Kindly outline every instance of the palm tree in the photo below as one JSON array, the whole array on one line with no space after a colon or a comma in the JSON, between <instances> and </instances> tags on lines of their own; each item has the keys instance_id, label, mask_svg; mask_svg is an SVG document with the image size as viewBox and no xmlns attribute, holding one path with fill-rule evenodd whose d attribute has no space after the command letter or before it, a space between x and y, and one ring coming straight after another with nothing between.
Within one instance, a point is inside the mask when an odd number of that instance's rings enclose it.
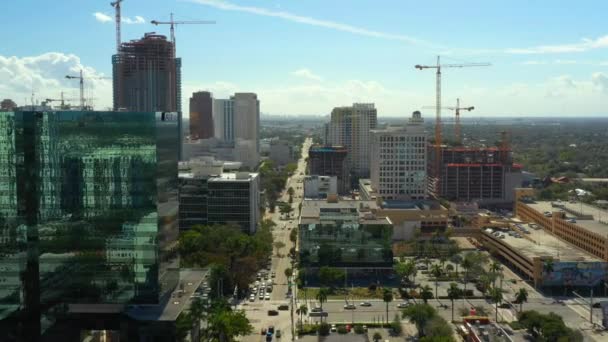
<instances>
[{"instance_id":1,"label":"palm tree","mask_svg":"<svg viewBox=\"0 0 608 342\"><path fill-rule=\"evenodd\" d=\"M303 329L303 315L305 315L308 313L308 309L306 305L305 304L301 304L299 308L296 309L296 315L297 313L300 317L300 329Z\"/></svg>"},{"instance_id":2,"label":"palm tree","mask_svg":"<svg viewBox=\"0 0 608 342\"><path fill-rule=\"evenodd\" d=\"M207 314L208 308L206 302L201 299L197 297L192 302L190 306L190 316L198 330L200 336L200 321L207 318Z\"/></svg>"},{"instance_id":3,"label":"palm tree","mask_svg":"<svg viewBox=\"0 0 608 342\"><path fill-rule=\"evenodd\" d=\"M544 272L547 274L549 274L553 272L554 270L554 264L552 259L549 259L545 260L543 267Z\"/></svg>"},{"instance_id":4,"label":"palm tree","mask_svg":"<svg viewBox=\"0 0 608 342\"><path fill-rule=\"evenodd\" d=\"M498 324L498 307L501 302L502 302L503 298L503 293L501 289L493 287L489 290L491 299L495 302L495 307L496 317L495 319Z\"/></svg>"},{"instance_id":5,"label":"palm tree","mask_svg":"<svg viewBox=\"0 0 608 342\"><path fill-rule=\"evenodd\" d=\"M328 290L325 288L320 288L316 296L316 298L319 302L320 304L321 310L323 313L323 303L328 301L327 300ZM323 321L323 316L321 316L321 321Z\"/></svg>"},{"instance_id":6,"label":"palm tree","mask_svg":"<svg viewBox=\"0 0 608 342\"><path fill-rule=\"evenodd\" d=\"M439 277L443 274L441 266L437 264L434 264L431 268L431 273L434 278L435 282L435 298L438 298L438 287Z\"/></svg>"},{"instance_id":7,"label":"palm tree","mask_svg":"<svg viewBox=\"0 0 608 342\"><path fill-rule=\"evenodd\" d=\"M473 266L472 261L468 258L466 257L462 259L461 264L462 268L465 270L464 281L463 303L463 306L466 301L466 294L467 289L466 288L468 280L468 275L469 269Z\"/></svg>"},{"instance_id":8,"label":"palm tree","mask_svg":"<svg viewBox=\"0 0 608 342\"><path fill-rule=\"evenodd\" d=\"M458 275L458 268L459 264L462 262L462 256L459 254L455 254L450 257L450 261L454 264L455 264L455 269L457 277Z\"/></svg>"},{"instance_id":9,"label":"palm tree","mask_svg":"<svg viewBox=\"0 0 608 342\"><path fill-rule=\"evenodd\" d=\"M491 281L490 276L487 274L483 274L479 277L478 282L478 283L480 286L485 297L489 289Z\"/></svg>"},{"instance_id":10,"label":"palm tree","mask_svg":"<svg viewBox=\"0 0 608 342\"><path fill-rule=\"evenodd\" d=\"M389 314L388 310L388 306L389 304L393 299L393 295L391 290L387 288L384 288L383 291L383 300L386 304L386 320L387 324L389 322L389 318L388 314Z\"/></svg>"},{"instance_id":11,"label":"palm tree","mask_svg":"<svg viewBox=\"0 0 608 342\"><path fill-rule=\"evenodd\" d=\"M374 342L378 342L382 339L382 335L378 332L375 332L373 336L373 340Z\"/></svg>"},{"instance_id":12,"label":"palm tree","mask_svg":"<svg viewBox=\"0 0 608 342\"><path fill-rule=\"evenodd\" d=\"M433 298L433 294L432 289L427 285L425 285L421 287L420 292L420 296L423 300L425 304L427 304L429 299Z\"/></svg>"},{"instance_id":13,"label":"palm tree","mask_svg":"<svg viewBox=\"0 0 608 342\"><path fill-rule=\"evenodd\" d=\"M410 322L415 324L417 328L419 337L424 336L424 328L428 322L437 314L434 308L427 304L415 304L403 310L402 315L403 318L409 318Z\"/></svg>"},{"instance_id":14,"label":"palm tree","mask_svg":"<svg viewBox=\"0 0 608 342\"><path fill-rule=\"evenodd\" d=\"M490 265L490 271L493 273L494 277L492 286L495 287L496 287L496 277L501 277L501 283L502 281L502 272L503 268L501 264L495 261ZM502 283L500 288L502 289Z\"/></svg>"},{"instance_id":15,"label":"palm tree","mask_svg":"<svg viewBox=\"0 0 608 342\"><path fill-rule=\"evenodd\" d=\"M515 300L519 303L520 307L520 315L523 309L523 303L526 302L527 302L528 297L528 293L526 289L524 288L520 288L516 294Z\"/></svg>"},{"instance_id":16,"label":"palm tree","mask_svg":"<svg viewBox=\"0 0 608 342\"><path fill-rule=\"evenodd\" d=\"M461 291L456 283L452 282L451 284L450 282L450 286L447 291L448 298L449 298L451 302L451 306L452 322L454 321L454 300L458 299L460 296Z\"/></svg>"}]
</instances>

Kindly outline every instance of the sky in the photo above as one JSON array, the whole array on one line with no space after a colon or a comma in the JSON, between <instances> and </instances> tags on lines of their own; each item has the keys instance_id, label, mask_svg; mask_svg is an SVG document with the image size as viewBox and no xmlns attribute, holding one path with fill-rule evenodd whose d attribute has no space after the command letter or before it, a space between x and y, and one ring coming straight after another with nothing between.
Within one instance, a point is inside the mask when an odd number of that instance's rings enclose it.
<instances>
[{"instance_id":1,"label":"sky","mask_svg":"<svg viewBox=\"0 0 608 342\"><path fill-rule=\"evenodd\" d=\"M423 115L431 117L434 111L422 107L435 105L435 69L416 70L415 65L434 65L439 54L443 64L491 63L485 67L442 68L442 106L454 106L458 97L463 105L476 107L470 116L591 116L608 114L608 28L606 24L608 0L571 1L558 0L548 1L512 0L508 1L310 0L123 0L122 41L141 38L146 31L169 35L168 27L150 25L150 20L167 20L172 12L177 20L215 20L215 25L181 25L176 28L177 54L182 58L183 108L188 111L188 98L194 91L209 90L218 98L224 98L235 92L254 92L258 94L262 113L281 115L327 115L333 107L349 105L354 102L374 102L380 116L408 116L413 111L422 109ZM111 56L115 51L114 11L107 0L20 0L4 3L0 28L5 40L0 46L0 98L11 98L19 104L30 104L33 92L35 101L60 97L61 91L77 105L78 82L64 77L84 69L86 96L97 109L110 108L112 101Z\"/></svg>"}]
</instances>

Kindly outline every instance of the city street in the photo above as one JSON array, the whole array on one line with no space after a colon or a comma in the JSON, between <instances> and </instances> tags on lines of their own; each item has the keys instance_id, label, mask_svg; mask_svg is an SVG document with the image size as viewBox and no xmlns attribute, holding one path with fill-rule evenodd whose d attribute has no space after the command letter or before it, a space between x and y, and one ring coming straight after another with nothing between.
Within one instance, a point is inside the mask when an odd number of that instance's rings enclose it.
<instances>
[{"instance_id":1,"label":"city street","mask_svg":"<svg viewBox=\"0 0 608 342\"><path fill-rule=\"evenodd\" d=\"M244 310L254 328L254 334L244 337L242 341L266 341L260 332L262 328L273 326L281 331L282 336L279 340L288 341L292 340L291 329L291 299L286 296L288 291L288 283L284 270L291 267L290 259L288 253L293 244L289 238L291 230L298 227L298 209L303 197L303 187L302 180L305 174L308 151L312 143L312 139L308 138L304 142L297 168L293 175L287 179L285 189L279 200L287 203L289 198L287 191L290 186L294 188L292 218L288 220L282 220L278 209L273 213L267 213L265 217L273 220L276 224L273 233L275 243L281 241L286 245L280 251L280 257L278 257L275 249L272 258L271 272L275 272L276 276L273 281L273 288L270 301L261 301L256 298L255 303L244 302L237 307ZM290 311L279 311L279 316L268 316L268 310L276 310L280 304L290 304ZM298 322L294 307L293 312L294 325ZM296 290L293 295L298 295Z\"/></svg>"}]
</instances>

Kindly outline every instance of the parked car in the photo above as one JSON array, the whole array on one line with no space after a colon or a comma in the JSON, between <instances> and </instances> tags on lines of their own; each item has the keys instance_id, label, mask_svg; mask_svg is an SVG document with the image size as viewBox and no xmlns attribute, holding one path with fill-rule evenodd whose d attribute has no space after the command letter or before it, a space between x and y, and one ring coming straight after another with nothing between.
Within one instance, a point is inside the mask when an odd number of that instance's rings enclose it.
<instances>
[{"instance_id":1,"label":"parked car","mask_svg":"<svg viewBox=\"0 0 608 342\"><path fill-rule=\"evenodd\" d=\"M274 326L269 326L268 328L268 332L272 334L276 333L275 332L275 330Z\"/></svg>"},{"instance_id":2,"label":"parked car","mask_svg":"<svg viewBox=\"0 0 608 342\"><path fill-rule=\"evenodd\" d=\"M277 329L276 332L275 336L278 338L281 338L282 334L281 335L281 330Z\"/></svg>"},{"instance_id":3,"label":"parked car","mask_svg":"<svg viewBox=\"0 0 608 342\"><path fill-rule=\"evenodd\" d=\"M278 310L284 311L289 310L289 306L286 304L282 304L278 306ZM315 312L314 310L313 308L313 312Z\"/></svg>"},{"instance_id":4,"label":"parked car","mask_svg":"<svg viewBox=\"0 0 608 342\"><path fill-rule=\"evenodd\" d=\"M323 312L322 308L320 307L316 307L312 308L311 312Z\"/></svg>"},{"instance_id":5,"label":"parked car","mask_svg":"<svg viewBox=\"0 0 608 342\"><path fill-rule=\"evenodd\" d=\"M279 315L279 312L276 310L268 310L268 316L275 316Z\"/></svg>"},{"instance_id":6,"label":"parked car","mask_svg":"<svg viewBox=\"0 0 608 342\"><path fill-rule=\"evenodd\" d=\"M330 331L332 332L336 332L337 330L337 328L335 324L332 324L331 327Z\"/></svg>"},{"instance_id":7,"label":"parked car","mask_svg":"<svg viewBox=\"0 0 608 342\"><path fill-rule=\"evenodd\" d=\"M261 331L261 335L266 335L267 333L267 329L266 328L262 328Z\"/></svg>"}]
</instances>

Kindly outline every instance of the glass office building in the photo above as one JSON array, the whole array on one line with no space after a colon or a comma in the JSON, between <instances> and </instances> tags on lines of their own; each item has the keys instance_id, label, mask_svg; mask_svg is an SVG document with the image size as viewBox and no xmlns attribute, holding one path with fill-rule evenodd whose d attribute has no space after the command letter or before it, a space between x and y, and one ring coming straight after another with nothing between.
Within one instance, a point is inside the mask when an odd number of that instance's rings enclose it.
<instances>
[{"instance_id":1,"label":"glass office building","mask_svg":"<svg viewBox=\"0 0 608 342\"><path fill-rule=\"evenodd\" d=\"M152 113L59 111L55 112L0 112L0 328L10 327L17 334L39 334L75 305L89 308L92 313L97 306L136 304L156 304L177 285L179 276L177 256L172 251L178 237L178 199L177 162L179 146L177 113Z\"/></svg>"}]
</instances>

